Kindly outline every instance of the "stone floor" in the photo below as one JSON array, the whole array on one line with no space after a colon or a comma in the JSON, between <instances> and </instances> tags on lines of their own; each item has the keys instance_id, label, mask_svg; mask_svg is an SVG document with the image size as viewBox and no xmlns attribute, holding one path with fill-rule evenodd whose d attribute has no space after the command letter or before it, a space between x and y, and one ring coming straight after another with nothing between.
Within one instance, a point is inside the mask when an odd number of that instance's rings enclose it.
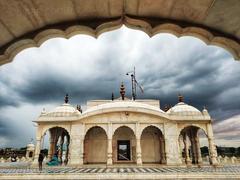
<instances>
[{"instance_id":1,"label":"stone floor","mask_svg":"<svg viewBox=\"0 0 240 180\"><path fill-rule=\"evenodd\" d=\"M175 179L198 178L203 179L207 178L220 179L220 178L227 179L240 179L240 165L230 165L226 166L214 168L209 166L201 167L202 168L194 167L188 167L190 168L182 167L104 167L93 167L89 166L76 168L72 167L44 167L41 173L37 168L0 168L0 179L25 179L29 178L34 179L44 179L48 178L55 179L157 179L161 178L170 179Z\"/></svg>"}]
</instances>

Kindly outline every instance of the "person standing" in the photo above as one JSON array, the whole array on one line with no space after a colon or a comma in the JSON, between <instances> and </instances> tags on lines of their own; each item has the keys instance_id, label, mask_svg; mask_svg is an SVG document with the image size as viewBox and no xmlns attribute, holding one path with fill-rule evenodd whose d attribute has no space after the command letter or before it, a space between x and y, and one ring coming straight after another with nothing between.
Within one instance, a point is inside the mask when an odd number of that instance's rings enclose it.
<instances>
[{"instance_id":1,"label":"person standing","mask_svg":"<svg viewBox=\"0 0 240 180\"><path fill-rule=\"evenodd\" d=\"M41 151L38 158L39 167L39 171L42 171L42 165L44 157L43 153Z\"/></svg>"}]
</instances>

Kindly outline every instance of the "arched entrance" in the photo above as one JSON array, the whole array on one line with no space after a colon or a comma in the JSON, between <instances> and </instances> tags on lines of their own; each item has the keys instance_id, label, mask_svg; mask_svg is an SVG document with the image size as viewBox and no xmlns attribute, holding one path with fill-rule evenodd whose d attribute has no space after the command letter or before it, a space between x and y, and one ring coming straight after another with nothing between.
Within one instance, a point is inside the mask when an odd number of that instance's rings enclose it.
<instances>
[{"instance_id":1,"label":"arched entrance","mask_svg":"<svg viewBox=\"0 0 240 180\"><path fill-rule=\"evenodd\" d=\"M141 144L142 158L142 162L145 163L162 163L160 164L166 163L165 152L165 144L164 137L162 133L157 127L153 126L147 126L143 131L141 135Z\"/></svg>"},{"instance_id":2,"label":"arched entrance","mask_svg":"<svg viewBox=\"0 0 240 180\"><path fill-rule=\"evenodd\" d=\"M201 164L210 162L211 164L210 159L208 153L208 147L206 144L207 136L205 133L205 131L198 127L194 126L188 126L181 130L179 137L179 144L180 154L182 157L182 162L188 165L193 164L197 164L201 165ZM203 140L204 137L205 139L205 146L203 147L201 147L201 142L199 142ZM204 155L204 159L203 157Z\"/></svg>"},{"instance_id":3,"label":"arched entrance","mask_svg":"<svg viewBox=\"0 0 240 180\"><path fill-rule=\"evenodd\" d=\"M84 162L85 164L94 163L106 163L107 161L107 137L106 133L104 129L98 126L97 126L89 129L86 134L84 140Z\"/></svg>"},{"instance_id":4,"label":"arched entrance","mask_svg":"<svg viewBox=\"0 0 240 180\"><path fill-rule=\"evenodd\" d=\"M54 156L57 156L60 163L60 164L64 163L66 165L68 162L69 158L69 152L70 136L67 130L61 127L52 127L47 131L45 132L43 137L42 138L42 149L44 148L44 144L45 136L48 136L49 138L49 146L45 148L49 149L44 153L47 153L47 158L49 162Z\"/></svg>"},{"instance_id":5,"label":"arched entrance","mask_svg":"<svg viewBox=\"0 0 240 180\"><path fill-rule=\"evenodd\" d=\"M132 129L126 126L121 126L114 132L113 139L113 162L116 163L121 163L136 162L136 142L135 135Z\"/></svg>"}]
</instances>

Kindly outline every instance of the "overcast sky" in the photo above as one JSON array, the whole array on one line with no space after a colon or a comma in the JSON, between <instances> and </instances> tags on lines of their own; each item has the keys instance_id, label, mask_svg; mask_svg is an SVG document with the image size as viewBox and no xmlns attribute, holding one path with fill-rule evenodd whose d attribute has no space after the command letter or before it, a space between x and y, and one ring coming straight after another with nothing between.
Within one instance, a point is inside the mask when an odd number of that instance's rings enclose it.
<instances>
[{"instance_id":1,"label":"overcast sky","mask_svg":"<svg viewBox=\"0 0 240 180\"><path fill-rule=\"evenodd\" d=\"M177 101L177 93L183 94L185 102L196 107L201 111L205 105L214 120L215 141L217 145L234 146L240 146L240 78L240 62L235 61L229 52L219 47L205 45L201 40L191 37L184 37L178 38L169 34L160 34L150 38L143 32L122 27L123 28L103 34L97 39L84 35L77 35L68 40L61 38L54 38L43 43L40 48L33 48L25 49L16 56L13 62L0 67L0 147L23 147L29 142L31 138L35 138L35 128L32 121L36 120L43 108L50 110L63 103L64 95L69 92L71 105L85 104L87 100L96 99L110 99L113 91L115 96L119 96L119 84L124 81L128 96L131 92L130 78L124 74L135 66L138 80L144 87L144 94L138 93L138 98L148 98L159 99L162 107L166 104L175 105Z\"/></svg>"}]
</instances>

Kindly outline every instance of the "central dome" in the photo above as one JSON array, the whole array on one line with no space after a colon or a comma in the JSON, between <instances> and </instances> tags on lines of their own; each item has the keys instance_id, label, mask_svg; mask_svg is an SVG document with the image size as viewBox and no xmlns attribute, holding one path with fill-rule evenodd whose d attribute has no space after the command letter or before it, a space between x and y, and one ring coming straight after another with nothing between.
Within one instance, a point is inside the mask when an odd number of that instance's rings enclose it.
<instances>
[{"instance_id":1,"label":"central dome","mask_svg":"<svg viewBox=\"0 0 240 180\"><path fill-rule=\"evenodd\" d=\"M163 113L165 112L161 110L161 109L151 105L146 104L133 101L129 100L130 101L115 101L108 103L106 103L92 107L87 110L82 114L84 114L96 111L101 111L105 109L110 109L127 108L138 108L150 110L157 112Z\"/></svg>"}]
</instances>

